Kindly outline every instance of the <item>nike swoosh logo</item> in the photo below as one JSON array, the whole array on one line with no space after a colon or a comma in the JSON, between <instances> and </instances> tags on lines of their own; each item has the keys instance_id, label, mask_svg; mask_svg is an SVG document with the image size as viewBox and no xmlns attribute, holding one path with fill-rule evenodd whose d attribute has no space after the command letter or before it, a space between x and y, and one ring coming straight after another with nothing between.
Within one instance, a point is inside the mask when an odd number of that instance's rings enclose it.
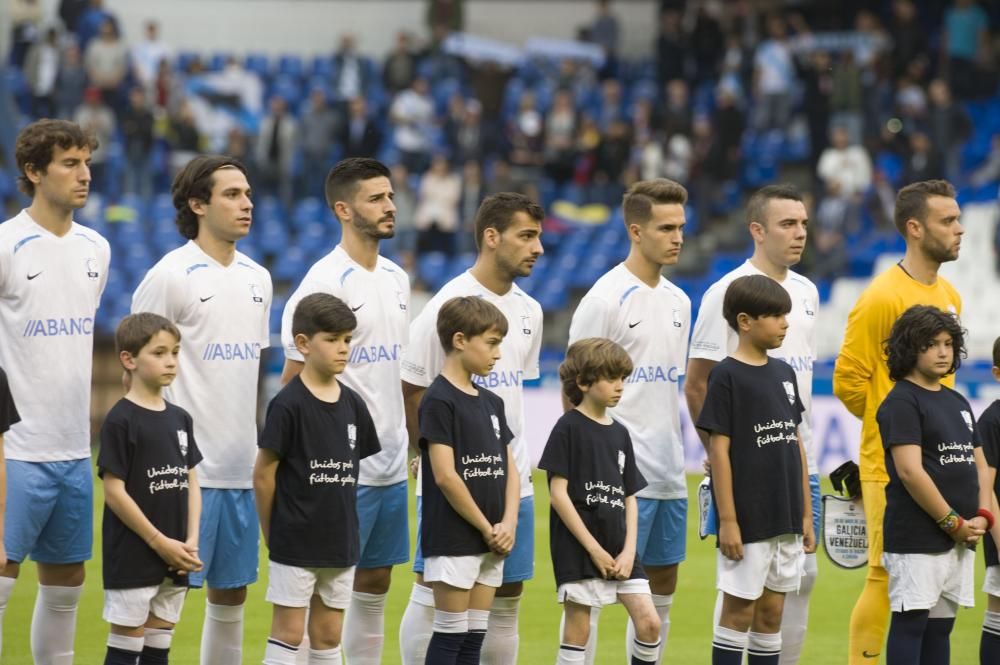
<instances>
[{"instance_id":1,"label":"nike swoosh logo","mask_svg":"<svg viewBox=\"0 0 1000 665\"><path fill-rule=\"evenodd\" d=\"M354 312L358 311L360 309L364 306L365 303L362 303L362 304L356 307L351 307L351 311Z\"/></svg>"},{"instance_id":2,"label":"nike swoosh logo","mask_svg":"<svg viewBox=\"0 0 1000 665\"><path fill-rule=\"evenodd\" d=\"M641 323L641 320L634 323L629 323L628 326L630 329L633 328Z\"/></svg>"},{"instance_id":3,"label":"nike swoosh logo","mask_svg":"<svg viewBox=\"0 0 1000 665\"><path fill-rule=\"evenodd\" d=\"M877 652L873 654L869 654L866 650L862 652L862 654L864 658L869 659L877 658L880 656L880 652Z\"/></svg>"},{"instance_id":4,"label":"nike swoosh logo","mask_svg":"<svg viewBox=\"0 0 1000 665\"><path fill-rule=\"evenodd\" d=\"M203 303L214 298L214 294L207 297L200 297L200 301Z\"/></svg>"},{"instance_id":5,"label":"nike swoosh logo","mask_svg":"<svg viewBox=\"0 0 1000 665\"><path fill-rule=\"evenodd\" d=\"M35 275L27 274L26 276L29 281L34 279L40 275L44 271L38 271L40 272L33 274Z\"/></svg>"}]
</instances>

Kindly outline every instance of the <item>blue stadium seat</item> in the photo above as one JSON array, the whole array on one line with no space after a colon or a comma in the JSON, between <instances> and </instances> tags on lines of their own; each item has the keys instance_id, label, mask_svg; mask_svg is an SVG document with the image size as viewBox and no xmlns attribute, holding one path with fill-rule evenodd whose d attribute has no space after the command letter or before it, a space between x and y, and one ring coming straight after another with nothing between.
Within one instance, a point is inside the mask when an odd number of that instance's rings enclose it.
<instances>
[{"instance_id":1,"label":"blue stadium seat","mask_svg":"<svg viewBox=\"0 0 1000 665\"><path fill-rule=\"evenodd\" d=\"M293 282L299 280L308 268L309 264L307 253L301 247L295 246L288 246L281 253L276 256L274 263L271 269L271 274L275 281Z\"/></svg>"},{"instance_id":2,"label":"blue stadium seat","mask_svg":"<svg viewBox=\"0 0 1000 665\"><path fill-rule=\"evenodd\" d=\"M301 56L293 54L286 54L279 57L278 61L277 70L280 75L288 76L298 78L303 76L305 69L305 65Z\"/></svg>"},{"instance_id":3,"label":"blue stadium seat","mask_svg":"<svg viewBox=\"0 0 1000 665\"><path fill-rule=\"evenodd\" d=\"M445 254L441 252L427 252L419 256L417 260L417 272L420 278L431 290L436 291L447 281L448 260Z\"/></svg>"},{"instance_id":4,"label":"blue stadium seat","mask_svg":"<svg viewBox=\"0 0 1000 665\"><path fill-rule=\"evenodd\" d=\"M256 74L263 78L269 77L271 73L269 61L267 55L260 53L251 53L246 56L244 65L247 70Z\"/></svg>"},{"instance_id":5,"label":"blue stadium seat","mask_svg":"<svg viewBox=\"0 0 1000 665\"><path fill-rule=\"evenodd\" d=\"M235 54L224 52L216 52L210 56L206 64L207 70L215 72L220 71L225 68L226 62Z\"/></svg>"}]
</instances>

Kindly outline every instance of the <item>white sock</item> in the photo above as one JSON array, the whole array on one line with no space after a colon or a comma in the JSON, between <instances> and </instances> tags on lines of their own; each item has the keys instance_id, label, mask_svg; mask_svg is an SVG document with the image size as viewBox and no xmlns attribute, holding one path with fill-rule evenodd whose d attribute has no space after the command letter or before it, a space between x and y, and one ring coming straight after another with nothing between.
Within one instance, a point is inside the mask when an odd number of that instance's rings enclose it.
<instances>
[{"instance_id":1,"label":"white sock","mask_svg":"<svg viewBox=\"0 0 1000 665\"><path fill-rule=\"evenodd\" d=\"M14 578L0 577L0 655L2 655L2 645L3 617L16 581Z\"/></svg>"},{"instance_id":2,"label":"white sock","mask_svg":"<svg viewBox=\"0 0 1000 665\"><path fill-rule=\"evenodd\" d=\"M583 662L587 665L594 665L596 648L598 641L598 631L601 608L597 607L590 607L590 629L587 642L584 648L585 658ZM565 611L561 616L559 631L560 640L562 639L565 629ZM567 647L572 645L563 645Z\"/></svg>"},{"instance_id":3,"label":"white sock","mask_svg":"<svg viewBox=\"0 0 1000 665\"><path fill-rule=\"evenodd\" d=\"M450 612L434 609L433 630L437 633L454 634L469 633L469 612Z\"/></svg>"},{"instance_id":4,"label":"white sock","mask_svg":"<svg viewBox=\"0 0 1000 665\"><path fill-rule=\"evenodd\" d=\"M469 632L479 632L486 633L488 629L490 612L486 610L469 609L468 613L469 627Z\"/></svg>"},{"instance_id":5,"label":"white sock","mask_svg":"<svg viewBox=\"0 0 1000 665\"><path fill-rule=\"evenodd\" d=\"M201 643L200 662L207 665L242 665L242 649L244 606L217 605L207 601ZM281 663L285 661L275 661Z\"/></svg>"},{"instance_id":6,"label":"white sock","mask_svg":"<svg viewBox=\"0 0 1000 665\"><path fill-rule=\"evenodd\" d=\"M779 657L782 650L782 640L781 633L766 634L750 631L747 635L748 640L747 645L747 653L750 655L771 656L778 655Z\"/></svg>"},{"instance_id":7,"label":"white sock","mask_svg":"<svg viewBox=\"0 0 1000 665\"><path fill-rule=\"evenodd\" d=\"M713 631L713 648L718 648L730 651L737 651L742 653L746 650L748 643L748 633L734 630L729 628L723 627L716 622Z\"/></svg>"},{"instance_id":8,"label":"white sock","mask_svg":"<svg viewBox=\"0 0 1000 665\"><path fill-rule=\"evenodd\" d=\"M74 643L78 602L83 590L83 585L72 587L39 585L31 627L31 648L35 665L72 665L74 654Z\"/></svg>"},{"instance_id":9,"label":"white sock","mask_svg":"<svg viewBox=\"0 0 1000 665\"><path fill-rule=\"evenodd\" d=\"M669 614L672 604L673 598L673 594L652 594L652 600L657 613L660 619L661 623L659 642L660 653L662 654L665 650L670 625ZM627 660L631 659L633 655L633 646L636 641L634 624L629 617L627 624L626 644Z\"/></svg>"},{"instance_id":10,"label":"white sock","mask_svg":"<svg viewBox=\"0 0 1000 665\"><path fill-rule=\"evenodd\" d=\"M324 650L319 650L310 648L308 651L309 656L308 665L328 665L335 663L339 665L342 661L342 644L333 648ZM359 661L351 660L352 665Z\"/></svg>"},{"instance_id":11,"label":"white sock","mask_svg":"<svg viewBox=\"0 0 1000 665\"><path fill-rule=\"evenodd\" d=\"M108 647L112 647L121 650L136 654L137 658L142 651L144 644L144 638L109 633L106 643Z\"/></svg>"},{"instance_id":12,"label":"white sock","mask_svg":"<svg viewBox=\"0 0 1000 665\"><path fill-rule=\"evenodd\" d=\"M575 646L573 645L561 644L558 653L556 665L580 665L585 663L587 654L584 647Z\"/></svg>"},{"instance_id":13,"label":"white sock","mask_svg":"<svg viewBox=\"0 0 1000 665\"><path fill-rule=\"evenodd\" d=\"M633 639L631 649L633 653L629 658L630 663L633 659L641 662L654 663L658 662L660 653L661 644L659 640L653 643L649 643L643 642L637 639Z\"/></svg>"},{"instance_id":14,"label":"white sock","mask_svg":"<svg viewBox=\"0 0 1000 665\"><path fill-rule=\"evenodd\" d=\"M170 649L172 643L173 629L168 629L146 628L144 632L144 646L156 649Z\"/></svg>"},{"instance_id":15,"label":"white sock","mask_svg":"<svg viewBox=\"0 0 1000 665\"><path fill-rule=\"evenodd\" d=\"M514 597L495 597L490 612L488 629L482 648L480 660L481 665L516 665L517 661L519 641L518 628L518 613L521 596Z\"/></svg>"},{"instance_id":16,"label":"white sock","mask_svg":"<svg viewBox=\"0 0 1000 665\"><path fill-rule=\"evenodd\" d=\"M343 639L342 643L345 655L352 665L381 665L384 636L384 607L387 594L372 594L354 591L345 617L343 627Z\"/></svg>"},{"instance_id":17,"label":"white sock","mask_svg":"<svg viewBox=\"0 0 1000 665\"><path fill-rule=\"evenodd\" d=\"M266 644L263 665L295 665L297 654L299 650L297 647L284 643L273 638L269 638ZM205 665L209 665L210 661L205 661L204 658L201 662Z\"/></svg>"},{"instance_id":18,"label":"white sock","mask_svg":"<svg viewBox=\"0 0 1000 665\"><path fill-rule=\"evenodd\" d=\"M779 665L797 665L799 661L804 644L807 629L809 608L809 599L817 577L818 567L815 553L805 555L805 562L798 592L786 593L782 617L781 630L782 647Z\"/></svg>"},{"instance_id":19,"label":"white sock","mask_svg":"<svg viewBox=\"0 0 1000 665\"><path fill-rule=\"evenodd\" d=\"M987 610L984 615L983 628L984 631L1000 636L1000 612L994 612Z\"/></svg>"},{"instance_id":20,"label":"white sock","mask_svg":"<svg viewBox=\"0 0 1000 665\"><path fill-rule=\"evenodd\" d=\"M424 665L428 645L433 633L434 609L433 591L428 587L414 583L410 598L401 620L399 632L399 640L402 665Z\"/></svg>"}]
</instances>

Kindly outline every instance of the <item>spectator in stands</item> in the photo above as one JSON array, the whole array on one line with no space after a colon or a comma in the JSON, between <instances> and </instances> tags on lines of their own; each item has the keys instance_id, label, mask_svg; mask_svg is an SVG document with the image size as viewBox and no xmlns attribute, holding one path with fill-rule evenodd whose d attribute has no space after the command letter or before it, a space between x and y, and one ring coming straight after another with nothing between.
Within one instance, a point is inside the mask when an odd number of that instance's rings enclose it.
<instances>
[{"instance_id":1,"label":"spectator in stands","mask_svg":"<svg viewBox=\"0 0 1000 665\"><path fill-rule=\"evenodd\" d=\"M623 95L621 83L617 79L609 78L602 82L601 87L601 101L599 114L597 118L598 124L602 131L606 131L612 122L616 121L624 117L624 108Z\"/></svg>"},{"instance_id":2,"label":"spectator in stands","mask_svg":"<svg viewBox=\"0 0 1000 665\"><path fill-rule=\"evenodd\" d=\"M909 149L903 172L903 184L907 184L920 181L939 179L943 177L944 171L943 161L940 152L931 142L927 134L919 131L909 134Z\"/></svg>"},{"instance_id":3,"label":"spectator in stands","mask_svg":"<svg viewBox=\"0 0 1000 665\"><path fill-rule=\"evenodd\" d=\"M276 95L271 98L269 113L261 120L255 156L258 174L262 187L267 191L277 194L285 207L289 209L293 202L293 170L299 135L298 124L295 118L289 113L287 102L283 97Z\"/></svg>"},{"instance_id":4,"label":"spectator in stands","mask_svg":"<svg viewBox=\"0 0 1000 665\"><path fill-rule=\"evenodd\" d=\"M563 185L573 177L576 159L575 143L577 116L571 91L563 88L556 92L551 107L545 121L544 135L545 173L559 186Z\"/></svg>"},{"instance_id":5,"label":"spectator in stands","mask_svg":"<svg viewBox=\"0 0 1000 665\"><path fill-rule=\"evenodd\" d=\"M158 23L154 20L150 20L145 23L145 38L134 45L131 51L132 66L135 77L139 83L148 89L153 87L162 60L172 61L172 48L160 38Z\"/></svg>"},{"instance_id":6,"label":"spectator in stands","mask_svg":"<svg viewBox=\"0 0 1000 665\"><path fill-rule=\"evenodd\" d=\"M912 0L895 0L892 4L893 17L891 31L893 41L892 58L895 77L902 75L913 60L928 53L928 42L927 31L920 23L915 5Z\"/></svg>"},{"instance_id":7,"label":"spectator in stands","mask_svg":"<svg viewBox=\"0 0 1000 665\"><path fill-rule=\"evenodd\" d=\"M58 43L59 33L55 28L49 28L46 32L44 39L35 42L27 51L24 61L24 77L32 96L32 113L36 118L55 117L56 108L55 101L55 92L60 66L60 51Z\"/></svg>"},{"instance_id":8,"label":"spectator in stands","mask_svg":"<svg viewBox=\"0 0 1000 665\"><path fill-rule=\"evenodd\" d=\"M192 61L189 70L186 74L189 81L200 79L209 94L216 99L227 99L240 106L244 110L254 115L261 113L264 99L262 82L257 74L246 69L244 63L234 56L228 56L222 71L208 74L203 73L204 67L199 58Z\"/></svg>"},{"instance_id":9,"label":"spectator in stands","mask_svg":"<svg viewBox=\"0 0 1000 665\"><path fill-rule=\"evenodd\" d=\"M395 196L393 200L396 209L394 238L382 241L383 247L388 251L396 251L399 255L399 262L408 274L416 275L415 262L416 238L415 217L417 202L417 195L411 185L410 175L404 165L397 163L391 167L391 180Z\"/></svg>"},{"instance_id":10,"label":"spectator in stands","mask_svg":"<svg viewBox=\"0 0 1000 665\"><path fill-rule=\"evenodd\" d=\"M787 37L787 29L784 19L778 15L771 15L767 20L768 39L759 44L755 55L754 86L757 109L756 127L759 131L774 130L784 131L790 118L791 110L791 95L795 80L795 71L790 47Z\"/></svg>"},{"instance_id":11,"label":"spectator in stands","mask_svg":"<svg viewBox=\"0 0 1000 665\"><path fill-rule=\"evenodd\" d=\"M175 113L184 98L184 82L183 75L176 72L168 60L161 60L158 66L156 76L150 91L152 104L156 108L171 113Z\"/></svg>"},{"instance_id":12,"label":"spectator in stands","mask_svg":"<svg viewBox=\"0 0 1000 665\"><path fill-rule=\"evenodd\" d=\"M357 53L355 36L349 33L344 33L341 37L340 47L334 56L335 69L332 84L337 99L344 100L349 100L365 94L369 84L369 71L363 58Z\"/></svg>"},{"instance_id":13,"label":"spectator in stands","mask_svg":"<svg viewBox=\"0 0 1000 665\"><path fill-rule=\"evenodd\" d=\"M394 49L387 57L383 67L382 78L384 87L390 95L394 95L410 86L416 76L417 58L412 49L410 35L405 31L400 31L397 35Z\"/></svg>"},{"instance_id":14,"label":"spectator in stands","mask_svg":"<svg viewBox=\"0 0 1000 665\"><path fill-rule=\"evenodd\" d=\"M957 98L963 100L971 98L979 92L976 78L981 69L979 65L987 60L989 45L989 22L986 12L973 0L955 0L953 6L946 11L941 38L942 52L942 66L947 73L952 90Z\"/></svg>"},{"instance_id":15,"label":"spectator in stands","mask_svg":"<svg viewBox=\"0 0 1000 665\"><path fill-rule=\"evenodd\" d=\"M587 32L590 40L601 47L605 56L605 63L600 72L601 78L609 78L615 76L617 69L617 60L620 37L620 27L618 19L612 12L610 0L596 0L596 15Z\"/></svg>"},{"instance_id":16,"label":"spectator in stands","mask_svg":"<svg viewBox=\"0 0 1000 665\"><path fill-rule=\"evenodd\" d=\"M421 174L427 169L431 146L431 132L434 119L434 105L429 93L429 85L426 79L418 76L409 88L399 93L392 104L390 111L390 119L395 128L395 143L400 152L401 160L410 172Z\"/></svg>"},{"instance_id":17,"label":"spectator in stands","mask_svg":"<svg viewBox=\"0 0 1000 665\"><path fill-rule=\"evenodd\" d=\"M451 171L449 162L443 154L438 153L433 156L429 170L422 176L417 207L415 212L414 223L418 233L417 250L418 255L433 251L443 252L450 257L455 253L455 234L458 229L458 215L461 192L461 178Z\"/></svg>"},{"instance_id":18,"label":"spectator in stands","mask_svg":"<svg viewBox=\"0 0 1000 665\"><path fill-rule=\"evenodd\" d=\"M124 109L122 98L125 80L128 73L129 56L127 46L120 38L114 20L105 18L100 27L99 36L87 45L84 57L84 63L90 83L99 89L105 102L119 115Z\"/></svg>"},{"instance_id":19,"label":"spectator in stands","mask_svg":"<svg viewBox=\"0 0 1000 665\"><path fill-rule=\"evenodd\" d=\"M257 182L256 169L249 139L245 133L238 127L234 126L229 129L222 154L234 158L243 164L247 171L248 182Z\"/></svg>"},{"instance_id":20,"label":"spectator in stands","mask_svg":"<svg viewBox=\"0 0 1000 665\"><path fill-rule=\"evenodd\" d=\"M300 129L302 152L302 183L303 195L322 197L326 175L331 165L331 149L338 132L338 118L336 112L330 107L325 91L321 88L315 88L310 92L308 108L301 114Z\"/></svg>"},{"instance_id":21,"label":"spectator in stands","mask_svg":"<svg viewBox=\"0 0 1000 665\"><path fill-rule=\"evenodd\" d=\"M464 28L464 0L428 0L426 16L426 23L432 34L436 32L440 35L446 36L451 32L461 32Z\"/></svg>"},{"instance_id":22,"label":"spectator in stands","mask_svg":"<svg viewBox=\"0 0 1000 665\"><path fill-rule=\"evenodd\" d=\"M835 62L832 72L832 89L830 97L830 125L824 130L827 134L833 125L845 127L852 142L860 142L865 131L862 74L856 62L852 51L844 51Z\"/></svg>"},{"instance_id":23,"label":"spectator in stands","mask_svg":"<svg viewBox=\"0 0 1000 665\"><path fill-rule=\"evenodd\" d=\"M746 126L746 115L731 90L721 86L716 93L716 108L712 122L716 136L716 142L720 169L719 174L724 180L730 180L738 177L742 146L742 139Z\"/></svg>"},{"instance_id":24,"label":"spectator in stands","mask_svg":"<svg viewBox=\"0 0 1000 665\"><path fill-rule=\"evenodd\" d=\"M834 78L832 72L832 59L827 51L818 50L808 60L808 64L800 68L799 74L803 84L803 108L809 128L810 148L810 166L815 169L823 151L827 146L830 122L832 96L834 89Z\"/></svg>"},{"instance_id":25,"label":"spectator in stands","mask_svg":"<svg viewBox=\"0 0 1000 665\"><path fill-rule=\"evenodd\" d=\"M831 144L821 155L817 169L817 174L829 192L832 184L841 195L852 199L863 195L870 186L872 178L872 165L870 157L864 147L852 142L846 127L836 126L831 131Z\"/></svg>"},{"instance_id":26,"label":"spectator in stands","mask_svg":"<svg viewBox=\"0 0 1000 665\"><path fill-rule=\"evenodd\" d=\"M462 186L459 207L458 251L463 254L476 253L474 225L475 217L480 205L485 198L485 188L482 176L482 168L479 162L475 160L469 160L464 163L462 173Z\"/></svg>"},{"instance_id":27,"label":"spectator in stands","mask_svg":"<svg viewBox=\"0 0 1000 665\"><path fill-rule=\"evenodd\" d=\"M484 192L485 197L501 192L513 192L524 193L526 189L525 183L519 180L514 176L509 163L502 159L498 159L493 162L491 175L486 181Z\"/></svg>"},{"instance_id":28,"label":"spectator in stands","mask_svg":"<svg viewBox=\"0 0 1000 665\"><path fill-rule=\"evenodd\" d=\"M815 230L810 233L814 246L812 254L813 262L812 275L817 279L833 279L843 274L847 264L846 231L856 224L858 206L849 199L841 194L838 182L832 182L827 185L826 193L816 208L816 221Z\"/></svg>"},{"instance_id":29,"label":"spectator in stands","mask_svg":"<svg viewBox=\"0 0 1000 665\"><path fill-rule=\"evenodd\" d=\"M971 133L971 121L963 106L954 102L947 82L942 79L933 79L929 85L928 90L930 101L927 119L928 131L932 144L942 152L944 158L946 178L953 182L960 178L960 157L962 144L967 140Z\"/></svg>"},{"instance_id":30,"label":"spectator in stands","mask_svg":"<svg viewBox=\"0 0 1000 665\"><path fill-rule=\"evenodd\" d=\"M689 41L691 54L694 62L694 84L717 79L722 52L720 45L725 43L725 38L718 15L721 3L699 3L693 29L690 35Z\"/></svg>"},{"instance_id":31,"label":"spectator in stands","mask_svg":"<svg viewBox=\"0 0 1000 665\"><path fill-rule=\"evenodd\" d=\"M57 114L60 119L71 119L76 110L83 102L84 92L87 86L87 74L82 62L80 49L74 44L69 44L63 51L54 92L54 98Z\"/></svg>"},{"instance_id":32,"label":"spectator in stands","mask_svg":"<svg viewBox=\"0 0 1000 665\"><path fill-rule=\"evenodd\" d=\"M375 157L379 150L382 142L382 135L374 119L369 115L366 101L364 97L359 96L352 99L349 104L348 111L348 117L340 126L340 142L343 147L344 157Z\"/></svg>"},{"instance_id":33,"label":"spectator in stands","mask_svg":"<svg viewBox=\"0 0 1000 665\"><path fill-rule=\"evenodd\" d=\"M691 136L692 115L688 84L682 79L673 79L666 84L665 91L664 105L659 111L658 126L667 137L677 133Z\"/></svg>"},{"instance_id":34,"label":"spectator in stands","mask_svg":"<svg viewBox=\"0 0 1000 665\"><path fill-rule=\"evenodd\" d=\"M712 219L722 183L729 179L731 167L726 157L727 151L723 144L721 135L717 134L710 118L704 114L694 117L692 128L692 153L691 182L693 189L692 202L696 211L696 219L707 221Z\"/></svg>"},{"instance_id":35,"label":"spectator in stands","mask_svg":"<svg viewBox=\"0 0 1000 665\"><path fill-rule=\"evenodd\" d=\"M537 107L536 99L533 93L527 92L521 96L518 109L508 124L507 132L508 148L507 158L516 178L526 181L533 181L539 177L544 163L544 121Z\"/></svg>"},{"instance_id":36,"label":"spectator in stands","mask_svg":"<svg viewBox=\"0 0 1000 665\"><path fill-rule=\"evenodd\" d=\"M596 152L593 182L594 201L611 206L618 204L625 189L623 177L630 162L632 141L629 123L621 118L611 123L601 138Z\"/></svg>"},{"instance_id":37,"label":"spectator in stands","mask_svg":"<svg viewBox=\"0 0 1000 665\"><path fill-rule=\"evenodd\" d=\"M185 99L179 102L176 113L170 116L167 137L171 150L170 156L171 178L204 149L202 137L196 124L193 110L190 102Z\"/></svg>"},{"instance_id":38,"label":"spectator in stands","mask_svg":"<svg viewBox=\"0 0 1000 665\"><path fill-rule=\"evenodd\" d=\"M58 12L59 17L66 29L75 33L79 19L89 6L89 0L60 0Z\"/></svg>"},{"instance_id":39,"label":"spectator in stands","mask_svg":"<svg viewBox=\"0 0 1000 665\"><path fill-rule=\"evenodd\" d=\"M454 161L463 163L470 160L481 161L495 154L496 148L482 121L482 106L478 100L469 98L464 105L464 112L457 126L451 127L445 136Z\"/></svg>"},{"instance_id":40,"label":"spectator in stands","mask_svg":"<svg viewBox=\"0 0 1000 665\"><path fill-rule=\"evenodd\" d=\"M44 15L42 3L38 0L11 0L7 4L7 10L11 28L11 41L10 64L15 67L23 68L26 56L31 47L39 41L40 28Z\"/></svg>"},{"instance_id":41,"label":"spectator in stands","mask_svg":"<svg viewBox=\"0 0 1000 665\"><path fill-rule=\"evenodd\" d=\"M124 177L124 189L126 193L139 194L148 201L153 192L151 153L154 139L154 117L147 100L147 96L144 88L137 86L129 91L129 106L122 116L121 124L126 165Z\"/></svg>"},{"instance_id":42,"label":"spectator in stands","mask_svg":"<svg viewBox=\"0 0 1000 665\"><path fill-rule=\"evenodd\" d=\"M667 83L675 79L683 79L687 77L688 73L686 65L688 54L686 37L683 31L680 11L673 9L667 9L661 12L660 21L660 30L656 40L657 78L660 88L664 89Z\"/></svg>"},{"instance_id":43,"label":"spectator in stands","mask_svg":"<svg viewBox=\"0 0 1000 665\"><path fill-rule=\"evenodd\" d=\"M895 103L897 114L903 124L903 132L908 133L916 131L924 126L927 112L927 97L924 88L908 76L905 75L897 81Z\"/></svg>"},{"instance_id":44,"label":"spectator in stands","mask_svg":"<svg viewBox=\"0 0 1000 665\"><path fill-rule=\"evenodd\" d=\"M993 135L991 150L985 162L975 169L969 177L970 184L975 187L981 187L995 182L1000 180L1000 134Z\"/></svg>"},{"instance_id":45,"label":"spectator in stands","mask_svg":"<svg viewBox=\"0 0 1000 665\"><path fill-rule=\"evenodd\" d=\"M91 153L91 190L107 194L108 183L106 176L106 167L110 146L116 131L116 122L114 114L102 99L101 91L95 87L89 87L85 90L83 104L76 109L73 119L82 129L96 137L98 142L98 148Z\"/></svg>"},{"instance_id":46,"label":"spectator in stands","mask_svg":"<svg viewBox=\"0 0 1000 665\"><path fill-rule=\"evenodd\" d=\"M76 33L82 52L86 53L86 49L94 38L98 37L103 29L103 25L107 20L111 20L117 34L118 24L115 16L105 9L103 0L90 0L89 5L78 17L73 29Z\"/></svg>"}]
</instances>

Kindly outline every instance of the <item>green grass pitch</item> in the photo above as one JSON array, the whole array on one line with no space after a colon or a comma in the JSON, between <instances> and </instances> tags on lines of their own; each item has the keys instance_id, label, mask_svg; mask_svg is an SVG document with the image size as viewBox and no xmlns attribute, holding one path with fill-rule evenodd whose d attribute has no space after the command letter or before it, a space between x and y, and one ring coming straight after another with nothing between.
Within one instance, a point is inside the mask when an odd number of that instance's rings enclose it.
<instances>
[{"instance_id":1,"label":"green grass pitch","mask_svg":"<svg viewBox=\"0 0 1000 665\"><path fill-rule=\"evenodd\" d=\"M715 548L712 540L701 541L697 539L694 493L699 477L689 477L690 507L687 560L680 568L680 580L671 615L671 632L664 662L674 665L710 662L711 620L715 596L714 583ZM536 473L536 578L526 584L520 619L520 664L554 663L558 644L559 606L555 599L555 587L548 550L548 504L544 475ZM846 660L846 639L850 610L863 584L864 570L847 571L836 568L820 553L820 575L812 598L809 630L801 663L812 665L842 665ZM88 578L79 614L76 644L76 663L94 665L103 662L107 626L101 619L103 598L100 575L100 548L101 482L95 487L95 558L86 565ZM4 616L3 665L31 665L29 645L30 622L36 588L34 565L26 564ZM260 663L270 624L271 608L263 599L266 586L266 565L261 566L261 580L251 588L247 606L244 663ZM190 593L172 646L171 661L174 665L197 665L205 595L198 591ZM398 665L398 625L410 592L412 576L407 565L395 568L386 614L386 640L383 664ZM952 662L965 664L978 663L978 644L985 599L979 593L976 609L961 611L952 638ZM602 612L598 664L624 663L624 611L617 605ZM981 557L977 565L977 590L981 585L983 571ZM266 564L266 554L262 549L261 562ZM414 503L411 499L411 528Z\"/></svg>"}]
</instances>

